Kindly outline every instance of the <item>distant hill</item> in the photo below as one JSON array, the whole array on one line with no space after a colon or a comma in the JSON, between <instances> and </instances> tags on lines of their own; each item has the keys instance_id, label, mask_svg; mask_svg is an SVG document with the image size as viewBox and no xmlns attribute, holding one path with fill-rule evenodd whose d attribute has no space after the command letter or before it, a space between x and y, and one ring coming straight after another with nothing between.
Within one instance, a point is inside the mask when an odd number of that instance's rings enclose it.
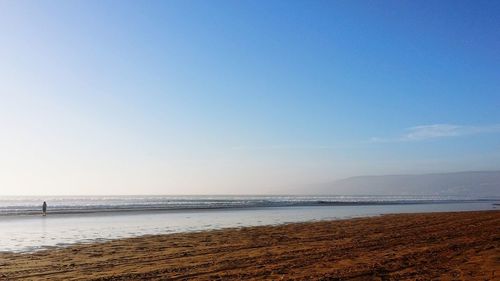
<instances>
[{"instance_id":1,"label":"distant hill","mask_svg":"<svg viewBox=\"0 0 500 281\"><path fill-rule=\"evenodd\" d=\"M491 196L500 196L500 171L472 171L470 172L442 173L414 175L393 175L371 176L360 176L347 178L330 183L320 184L307 186L309 193L324 194L361 195L438 195L461 196L486 197Z\"/></svg>"}]
</instances>

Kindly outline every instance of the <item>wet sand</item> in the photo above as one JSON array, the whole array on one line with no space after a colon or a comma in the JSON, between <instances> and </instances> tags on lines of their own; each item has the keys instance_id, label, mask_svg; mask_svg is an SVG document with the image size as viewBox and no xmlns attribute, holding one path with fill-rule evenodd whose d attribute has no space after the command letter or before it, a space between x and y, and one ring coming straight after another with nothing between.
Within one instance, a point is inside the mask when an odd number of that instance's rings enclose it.
<instances>
[{"instance_id":1,"label":"wet sand","mask_svg":"<svg viewBox=\"0 0 500 281\"><path fill-rule=\"evenodd\" d=\"M26 254L0 253L0 280L500 280L500 211L412 214L387 215L369 218L230 229L192 233L149 236L117 240L101 243L78 245Z\"/></svg>"}]
</instances>

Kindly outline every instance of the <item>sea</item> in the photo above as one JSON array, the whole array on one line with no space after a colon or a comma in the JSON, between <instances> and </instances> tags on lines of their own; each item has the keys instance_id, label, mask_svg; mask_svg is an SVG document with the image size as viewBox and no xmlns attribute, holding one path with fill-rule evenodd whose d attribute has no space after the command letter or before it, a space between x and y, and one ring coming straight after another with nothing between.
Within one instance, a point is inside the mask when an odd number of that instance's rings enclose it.
<instances>
[{"instance_id":1,"label":"sea","mask_svg":"<svg viewBox=\"0 0 500 281\"><path fill-rule=\"evenodd\" d=\"M139 196L4 196L0 197L0 252L30 252L57 247L63 247L77 243L91 243L147 235L202 231L208 230L313 221L344 219L402 213L494 210L499 208L500 197L486 198L442 196L298 196L285 195L265 196L236 196L232 195L202 196ZM44 200L48 203L48 211L46 216L42 216L40 209Z\"/></svg>"}]
</instances>

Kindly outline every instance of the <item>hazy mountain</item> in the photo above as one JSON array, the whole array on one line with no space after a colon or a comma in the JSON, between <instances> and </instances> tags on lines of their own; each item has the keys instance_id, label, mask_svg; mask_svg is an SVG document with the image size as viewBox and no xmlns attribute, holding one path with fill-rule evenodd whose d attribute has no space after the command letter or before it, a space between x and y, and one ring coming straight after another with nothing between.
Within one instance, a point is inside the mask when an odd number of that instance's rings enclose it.
<instances>
[{"instance_id":1,"label":"hazy mountain","mask_svg":"<svg viewBox=\"0 0 500 281\"><path fill-rule=\"evenodd\" d=\"M406 175L359 176L340 180L330 183L311 185L307 187L309 193L326 194L367 195L443 195L484 197L487 196L500 196L500 171L472 171L470 172L442 173L436 174Z\"/></svg>"}]
</instances>

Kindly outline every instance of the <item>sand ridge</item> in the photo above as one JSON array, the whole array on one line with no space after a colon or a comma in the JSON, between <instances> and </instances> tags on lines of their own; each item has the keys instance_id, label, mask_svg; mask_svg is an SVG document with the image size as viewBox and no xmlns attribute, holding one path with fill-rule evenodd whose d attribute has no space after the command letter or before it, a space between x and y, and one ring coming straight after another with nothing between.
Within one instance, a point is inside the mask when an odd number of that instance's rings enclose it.
<instances>
[{"instance_id":1,"label":"sand ridge","mask_svg":"<svg viewBox=\"0 0 500 281\"><path fill-rule=\"evenodd\" d=\"M334 221L299 223L276 226L251 227L200 232L147 236L99 243L78 245L26 254L0 253L0 280L500 280L500 211L470 212L384 215L379 217Z\"/></svg>"}]
</instances>

